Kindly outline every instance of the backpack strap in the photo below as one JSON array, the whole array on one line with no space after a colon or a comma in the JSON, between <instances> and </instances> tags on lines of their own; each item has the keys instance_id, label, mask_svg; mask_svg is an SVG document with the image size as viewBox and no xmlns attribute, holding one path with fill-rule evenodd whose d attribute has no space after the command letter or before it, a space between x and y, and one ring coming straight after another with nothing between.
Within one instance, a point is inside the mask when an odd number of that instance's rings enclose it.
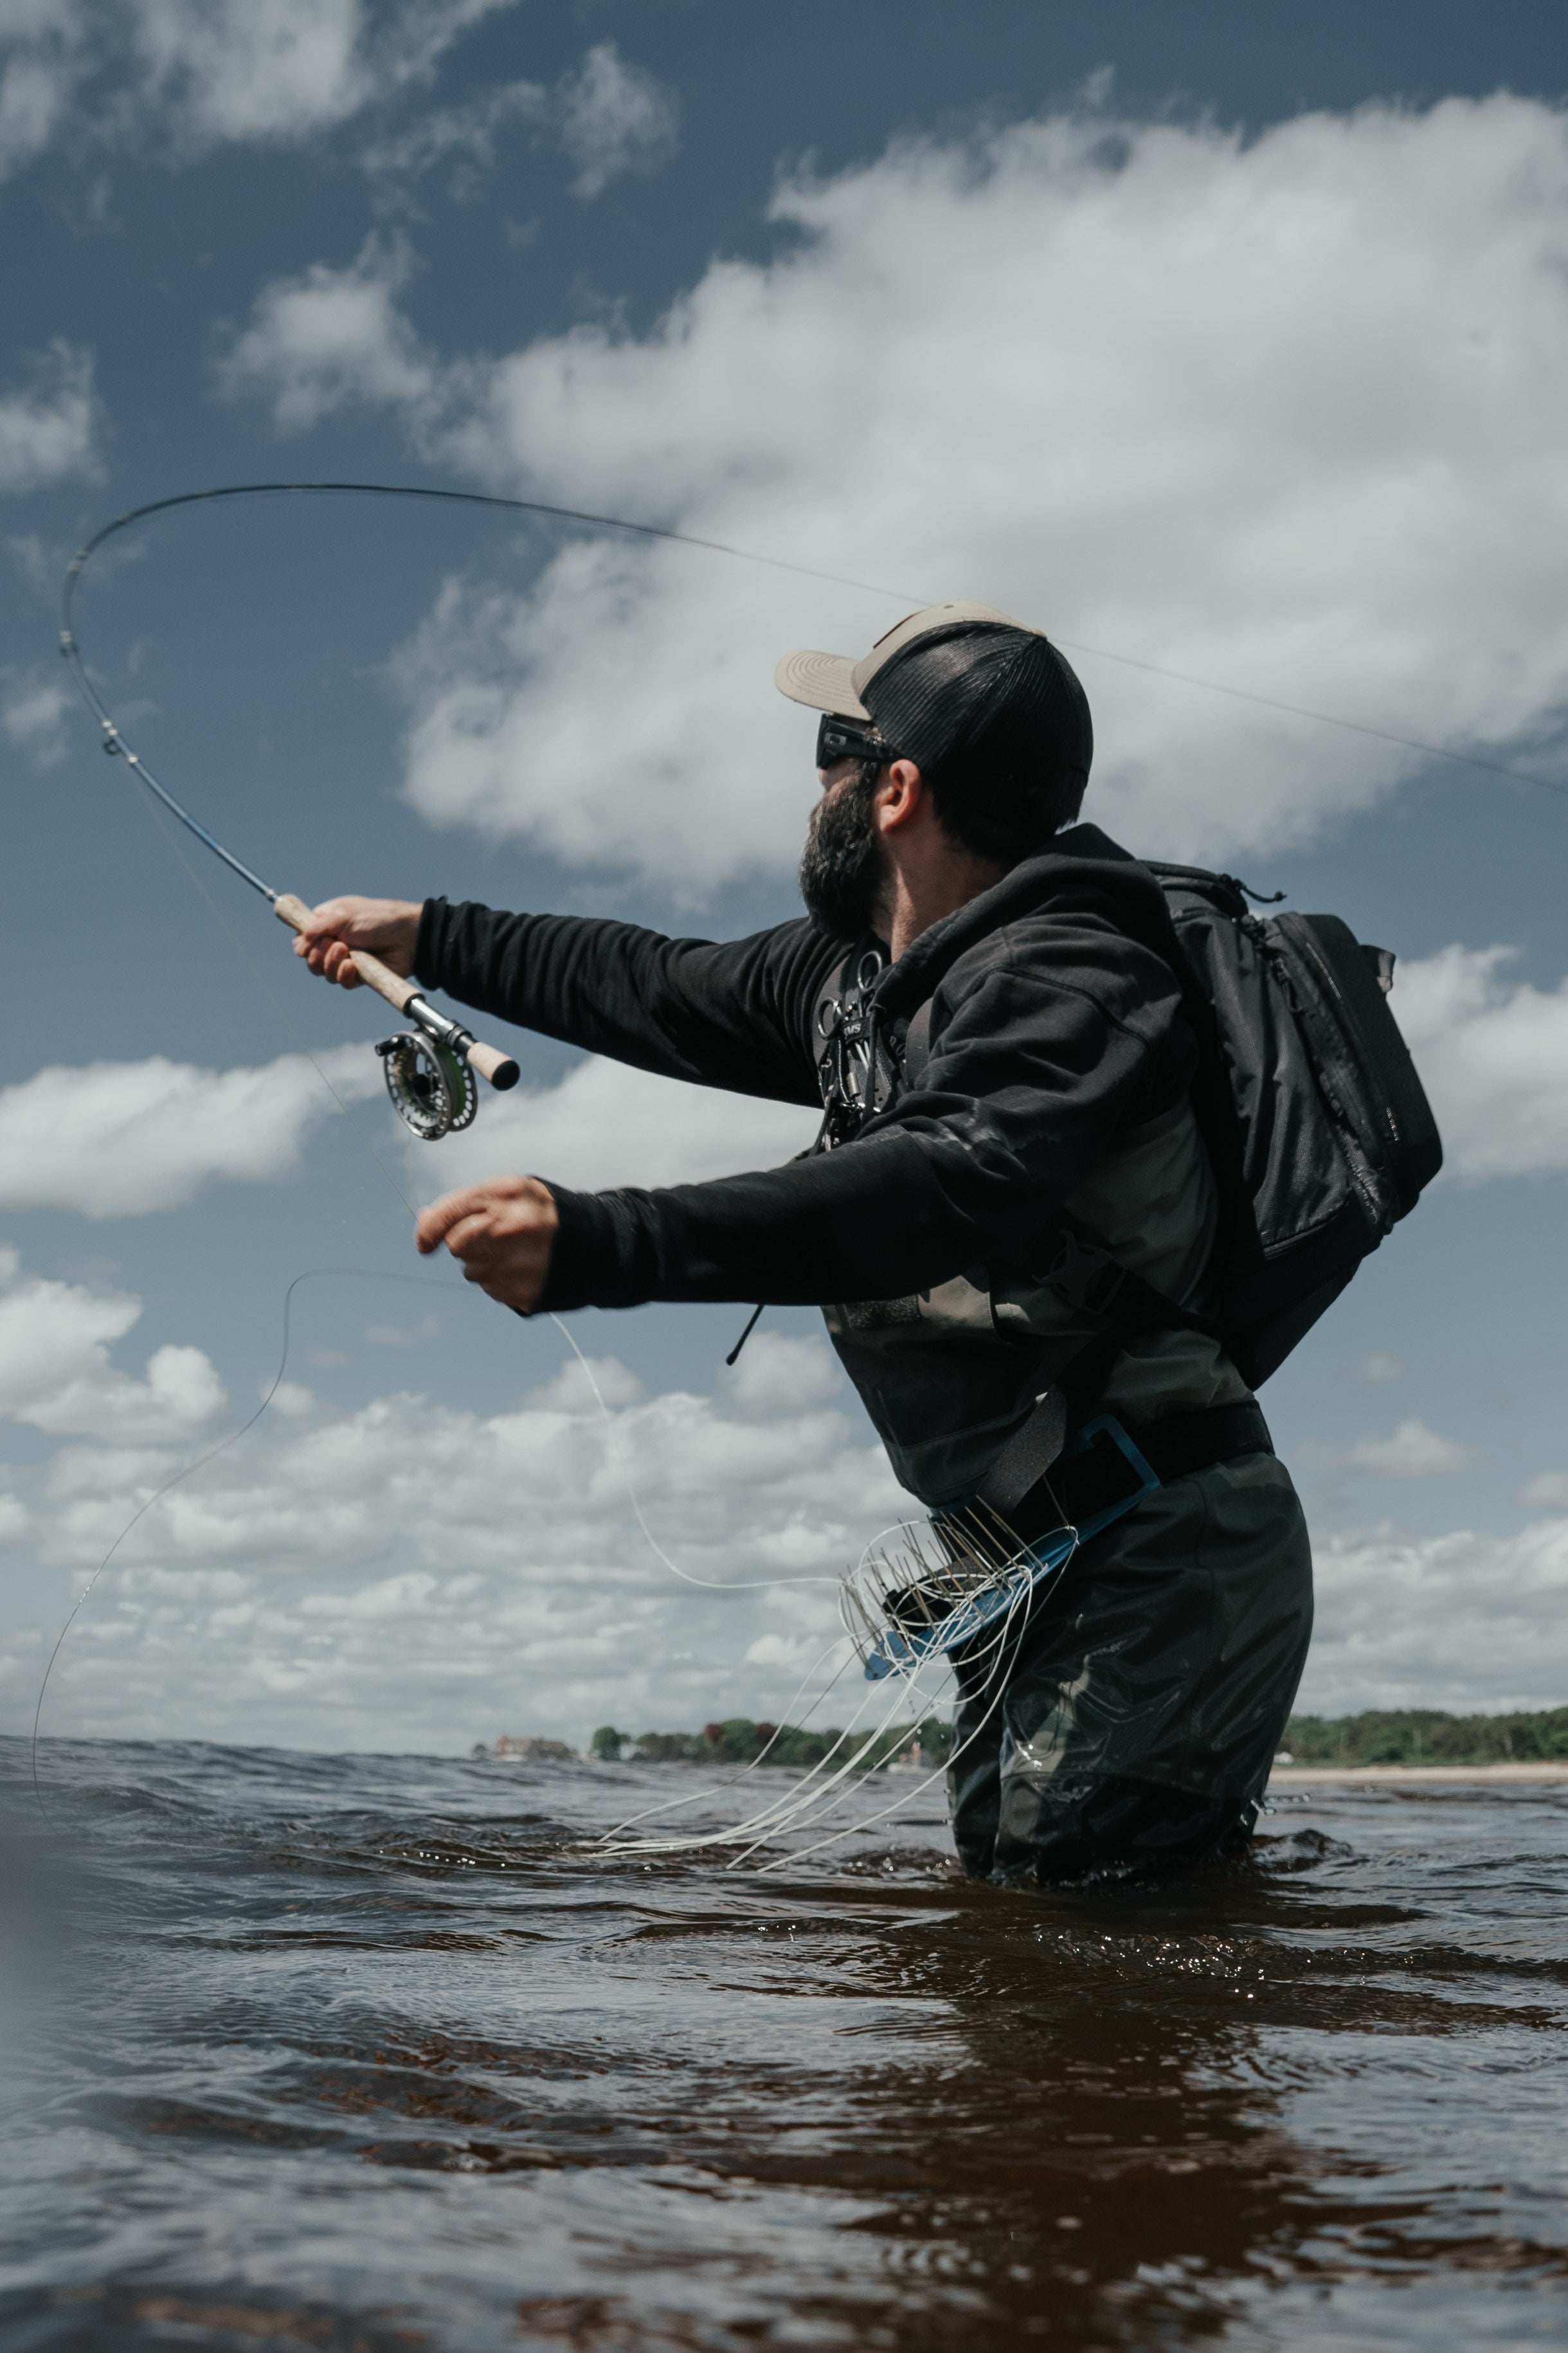
<instances>
[{"instance_id":1,"label":"backpack strap","mask_svg":"<svg viewBox=\"0 0 1568 2353\"><path fill-rule=\"evenodd\" d=\"M902 1050L903 1072L908 1084L917 1086L922 1082L931 1056L931 1032L934 1006L934 997L925 999L911 1018L905 1034Z\"/></svg>"}]
</instances>

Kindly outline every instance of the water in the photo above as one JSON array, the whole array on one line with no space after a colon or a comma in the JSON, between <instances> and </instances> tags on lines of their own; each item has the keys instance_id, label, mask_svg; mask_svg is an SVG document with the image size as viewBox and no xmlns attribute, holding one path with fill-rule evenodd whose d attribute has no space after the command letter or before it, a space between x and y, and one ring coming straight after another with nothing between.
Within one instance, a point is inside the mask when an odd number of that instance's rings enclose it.
<instances>
[{"instance_id":1,"label":"water","mask_svg":"<svg viewBox=\"0 0 1568 2353\"><path fill-rule=\"evenodd\" d=\"M723 1869L721 1856L604 1859L580 1841L639 1804L707 1785L696 1767L511 1767L201 1747L50 1742L43 1753L52 1831L28 1810L22 1744L0 1744L8 1804L0 2344L12 2348L578 2348L578 2353L774 2348L1508 2348L1561 2343L1568 2328L1568 2207L1563 2206L1568 1791L1554 1787L1290 1793L1251 1858L1167 1889L1021 1894L969 1887L952 1868L935 1789L836 1849L760 1877ZM878 1778L855 1800L862 1815L919 1784ZM733 1818L754 1784L692 1813Z\"/></svg>"}]
</instances>

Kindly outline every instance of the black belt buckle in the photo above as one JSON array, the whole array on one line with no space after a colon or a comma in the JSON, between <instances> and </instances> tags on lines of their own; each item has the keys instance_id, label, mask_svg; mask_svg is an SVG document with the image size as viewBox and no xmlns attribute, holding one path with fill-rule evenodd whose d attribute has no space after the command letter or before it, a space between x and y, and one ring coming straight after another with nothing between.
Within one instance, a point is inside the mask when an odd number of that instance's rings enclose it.
<instances>
[{"instance_id":1,"label":"black belt buckle","mask_svg":"<svg viewBox=\"0 0 1568 2353\"><path fill-rule=\"evenodd\" d=\"M1086 1468L1084 1458L1094 1451L1096 1458L1088 1482L1095 1508L1077 1516L1079 1542L1085 1542L1136 1506L1145 1495L1158 1489L1163 1483L1116 1414L1100 1414L1080 1427L1070 1440L1062 1462L1066 1483L1071 1488L1079 1483ZM1116 1482L1104 1504L1098 1502L1102 1474L1109 1471ZM1102 1448L1112 1449L1112 1459L1107 1459Z\"/></svg>"}]
</instances>

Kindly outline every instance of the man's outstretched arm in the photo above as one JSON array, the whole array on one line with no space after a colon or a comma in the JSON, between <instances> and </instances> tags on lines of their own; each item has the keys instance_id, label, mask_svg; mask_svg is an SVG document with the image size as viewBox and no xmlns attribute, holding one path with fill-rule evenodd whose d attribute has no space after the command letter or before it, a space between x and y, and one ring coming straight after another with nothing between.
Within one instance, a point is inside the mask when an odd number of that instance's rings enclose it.
<instances>
[{"instance_id":1,"label":"man's outstretched arm","mask_svg":"<svg viewBox=\"0 0 1568 2353\"><path fill-rule=\"evenodd\" d=\"M297 950L318 974L349 987L356 985L348 948L371 948L397 970L502 1019L657 1073L773 1099L814 1103L817 1100L810 1016L820 984L847 949L801 920L731 943L674 939L629 924L598 919L506 913L475 904L376 900L349 896L322 902L297 940Z\"/></svg>"},{"instance_id":2,"label":"man's outstretched arm","mask_svg":"<svg viewBox=\"0 0 1568 2353\"><path fill-rule=\"evenodd\" d=\"M773 1169L666 1188L578 1192L532 1177L502 1176L436 1202L419 1219L418 1246L426 1253L446 1240L471 1280L521 1314L668 1300L802 1304L896 1297L924 1290L979 1263L1027 1263L1052 1216L1122 1128L1184 1101L1194 1051L1173 976L1151 956L1121 942L1105 1003L1038 970L993 967L944 1019L921 1083L842 1148Z\"/></svg>"}]
</instances>

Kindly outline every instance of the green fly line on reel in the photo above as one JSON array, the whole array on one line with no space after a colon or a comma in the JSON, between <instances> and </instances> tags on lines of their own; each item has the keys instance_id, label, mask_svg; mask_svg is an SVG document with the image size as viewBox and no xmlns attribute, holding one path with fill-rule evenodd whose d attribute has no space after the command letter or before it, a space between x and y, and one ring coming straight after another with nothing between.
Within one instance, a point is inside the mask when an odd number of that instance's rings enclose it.
<instances>
[{"instance_id":1,"label":"green fly line on reel","mask_svg":"<svg viewBox=\"0 0 1568 2353\"><path fill-rule=\"evenodd\" d=\"M471 1067L443 1042L421 1030L398 1034L378 1042L374 1050L381 1056L388 1095L401 1120L422 1140L433 1142L471 1125L478 1109L478 1089Z\"/></svg>"}]
</instances>

